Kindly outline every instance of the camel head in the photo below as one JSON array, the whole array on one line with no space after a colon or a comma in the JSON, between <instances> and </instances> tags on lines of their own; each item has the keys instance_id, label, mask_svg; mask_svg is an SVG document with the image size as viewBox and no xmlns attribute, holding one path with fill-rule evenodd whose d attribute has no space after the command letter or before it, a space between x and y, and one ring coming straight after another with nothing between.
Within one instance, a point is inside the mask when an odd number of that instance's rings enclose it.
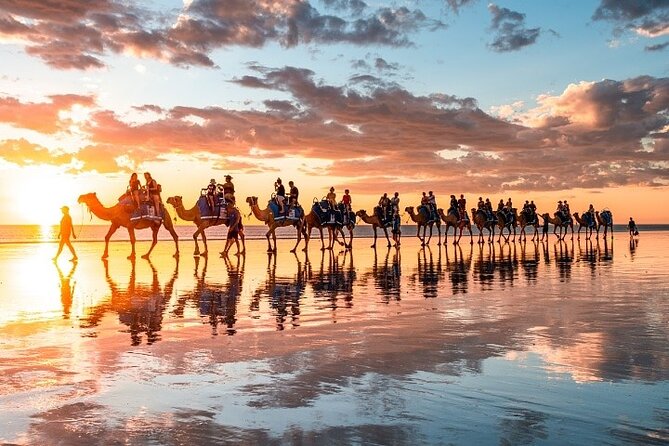
<instances>
[{"instance_id":1,"label":"camel head","mask_svg":"<svg viewBox=\"0 0 669 446\"><path fill-rule=\"evenodd\" d=\"M548 220L550 217L551 216L547 213L542 213L544 214L540 214L540 217L545 220Z\"/></svg>"},{"instance_id":2,"label":"camel head","mask_svg":"<svg viewBox=\"0 0 669 446\"><path fill-rule=\"evenodd\" d=\"M410 214L414 214L414 208L413 206L409 206L405 208L405 212L408 212Z\"/></svg>"},{"instance_id":3,"label":"camel head","mask_svg":"<svg viewBox=\"0 0 669 446\"><path fill-rule=\"evenodd\" d=\"M367 215L366 211L364 210L359 210L354 214L358 217L363 217Z\"/></svg>"},{"instance_id":4,"label":"camel head","mask_svg":"<svg viewBox=\"0 0 669 446\"><path fill-rule=\"evenodd\" d=\"M183 205L182 198L181 196L176 196L172 197L168 197L167 202L169 204L175 207L175 208L184 206Z\"/></svg>"},{"instance_id":5,"label":"camel head","mask_svg":"<svg viewBox=\"0 0 669 446\"><path fill-rule=\"evenodd\" d=\"M96 200L97 200L97 197L95 191L91 193L83 194L78 197L78 203L83 203L87 205Z\"/></svg>"},{"instance_id":6,"label":"camel head","mask_svg":"<svg viewBox=\"0 0 669 446\"><path fill-rule=\"evenodd\" d=\"M252 206L257 205L258 197L252 196L246 198L246 202L252 207Z\"/></svg>"},{"instance_id":7,"label":"camel head","mask_svg":"<svg viewBox=\"0 0 669 446\"><path fill-rule=\"evenodd\" d=\"M437 210L437 214L440 216L444 216L444 212L443 208L438 208Z\"/></svg>"}]
</instances>

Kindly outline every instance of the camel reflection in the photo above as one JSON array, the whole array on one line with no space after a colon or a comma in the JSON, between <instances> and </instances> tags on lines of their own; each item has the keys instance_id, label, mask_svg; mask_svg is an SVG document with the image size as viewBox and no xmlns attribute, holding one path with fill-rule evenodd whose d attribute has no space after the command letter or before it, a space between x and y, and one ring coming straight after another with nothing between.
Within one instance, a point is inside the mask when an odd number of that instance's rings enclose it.
<instances>
[{"instance_id":1,"label":"camel reflection","mask_svg":"<svg viewBox=\"0 0 669 446\"><path fill-rule=\"evenodd\" d=\"M439 290L439 282L443 279L445 275L442 271L442 255L441 248L438 249L437 260L435 265L434 257L431 249L429 245L420 249L417 253L417 262L416 273L411 277L411 282L417 285L425 298L436 298Z\"/></svg>"},{"instance_id":2,"label":"camel reflection","mask_svg":"<svg viewBox=\"0 0 669 446\"><path fill-rule=\"evenodd\" d=\"M365 282L371 278L374 283L374 287L379 293L384 303L388 303L392 300L401 301L401 251L398 249L393 249L392 263L390 259L391 248L387 247L383 263L379 264L377 248L373 248L374 254L373 264L369 272L364 274Z\"/></svg>"},{"instance_id":3,"label":"camel reflection","mask_svg":"<svg viewBox=\"0 0 669 446\"><path fill-rule=\"evenodd\" d=\"M75 272L77 266L77 262L73 262L67 275L64 275L58 263L55 263L56 268L59 275L60 283L61 302L63 310L63 319L69 319L72 305L76 282L72 283L72 278Z\"/></svg>"},{"instance_id":4,"label":"camel reflection","mask_svg":"<svg viewBox=\"0 0 669 446\"><path fill-rule=\"evenodd\" d=\"M288 319L292 328L299 328L300 304L300 298L304 295L307 279L307 271L310 267L307 256L304 266L296 254L292 253L297 265L297 271L292 277L284 276L277 276L277 254L268 252L267 271L267 280L254 293L251 300L250 309L255 318L260 318L260 304L263 298L268 299L271 311L276 321L276 327L278 331L284 330Z\"/></svg>"},{"instance_id":5,"label":"camel reflection","mask_svg":"<svg viewBox=\"0 0 669 446\"><path fill-rule=\"evenodd\" d=\"M225 286L207 286L205 282L207 259L204 259L205 264L201 275L198 298L200 316L208 318L209 323L212 328L212 335L215 336L219 334L219 325L223 326L227 335L234 335L237 331L234 326L237 321L237 306L241 294L244 275L245 256L235 256L234 262L226 255L223 256L226 267L228 278Z\"/></svg>"},{"instance_id":6,"label":"camel reflection","mask_svg":"<svg viewBox=\"0 0 669 446\"><path fill-rule=\"evenodd\" d=\"M452 286L452 295L460 294L460 293L464 294L468 292L469 278L473 253L473 245L470 244L469 251L467 258L466 259L463 255L462 247L458 244L453 246L453 258L451 259L448 246L445 247L446 266Z\"/></svg>"},{"instance_id":7,"label":"camel reflection","mask_svg":"<svg viewBox=\"0 0 669 446\"><path fill-rule=\"evenodd\" d=\"M572 240L569 242L562 240L558 240L553 246L553 252L558 270L558 274L560 282L567 282L571 280L572 268L574 260L574 241Z\"/></svg>"},{"instance_id":8,"label":"camel reflection","mask_svg":"<svg viewBox=\"0 0 669 446\"><path fill-rule=\"evenodd\" d=\"M523 270L526 279L528 283L533 284L537 282L540 259L538 244L538 242L530 242L529 248L526 241L522 241L521 244L521 255L520 264Z\"/></svg>"},{"instance_id":9,"label":"camel reflection","mask_svg":"<svg viewBox=\"0 0 669 446\"><path fill-rule=\"evenodd\" d=\"M131 339L131 344L134 346L142 344L144 334L148 345L160 340L160 331L162 327L163 313L173 293L174 284L178 276L178 260L176 261L174 271L170 279L161 290L157 270L151 261L147 259L147 263L151 270L152 279L150 284L137 283L136 276L136 261L131 259L131 268L128 285L125 289L119 287L110 274L108 261L104 260L105 277L111 292L111 299L108 304L102 306L95 311L88 320L89 326L96 326L106 311L112 311L118 313L119 321L128 327Z\"/></svg>"},{"instance_id":10,"label":"camel reflection","mask_svg":"<svg viewBox=\"0 0 669 446\"><path fill-rule=\"evenodd\" d=\"M309 271L308 277L313 289L314 297L317 302L324 304L323 308L328 308L332 310L333 322L336 322L336 309L341 306L338 302L343 297L343 307L348 308L352 307L353 293L353 285L356 279L356 272L353 265L353 254L352 250L346 250L336 254L332 251L321 251L321 258L320 267L317 272ZM325 265L325 259L327 256L327 268Z\"/></svg>"},{"instance_id":11,"label":"camel reflection","mask_svg":"<svg viewBox=\"0 0 669 446\"><path fill-rule=\"evenodd\" d=\"M504 288L508 285L513 286L513 282L518 276L519 261L518 263L516 243L493 243L488 245L487 251L485 246L480 246L477 260L474 262L473 273L474 281L480 283L482 291L489 291Z\"/></svg>"}]
</instances>

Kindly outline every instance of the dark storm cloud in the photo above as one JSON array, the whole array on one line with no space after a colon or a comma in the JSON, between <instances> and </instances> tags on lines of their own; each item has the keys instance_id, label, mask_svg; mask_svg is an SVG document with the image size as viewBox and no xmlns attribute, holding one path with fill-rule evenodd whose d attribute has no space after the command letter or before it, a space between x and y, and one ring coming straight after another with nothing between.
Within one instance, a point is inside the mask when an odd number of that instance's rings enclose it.
<instances>
[{"instance_id":1,"label":"dark storm cloud","mask_svg":"<svg viewBox=\"0 0 669 446\"><path fill-rule=\"evenodd\" d=\"M496 31L493 41L488 44L489 48L497 52L504 52L515 51L535 43L541 32L541 28L525 28L525 14L521 13L505 8L501 8L493 4L489 4L488 8L492 16L491 29Z\"/></svg>"}]
</instances>

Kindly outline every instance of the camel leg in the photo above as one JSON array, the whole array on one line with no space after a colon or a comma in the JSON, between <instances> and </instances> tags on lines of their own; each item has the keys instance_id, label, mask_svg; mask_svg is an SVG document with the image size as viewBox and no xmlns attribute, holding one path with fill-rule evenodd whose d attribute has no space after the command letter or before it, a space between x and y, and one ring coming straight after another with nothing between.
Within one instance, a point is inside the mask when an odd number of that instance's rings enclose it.
<instances>
[{"instance_id":1,"label":"camel leg","mask_svg":"<svg viewBox=\"0 0 669 446\"><path fill-rule=\"evenodd\" d=\"M135 245L136 240L134 232L134 229L131 225L128 229L131 245L131 253L128 257L128 259L134 260L136 256Z\"/></svg>"},{"instance_id":2,"label":"camel leg","mask_svg":"<svg viewBox=\"0 0 669 446\"><path fill-rule=\"evenodd\" d=\"M241 241L242 245L242 249L240 253L241 255L245 254L245 238L244 231L240 231L239 234Z\"/></svg>"},{"instance_id":3,"label":"camel leg","mask_svg":"<svg viewBox=\"0 0 669 446\"><path fill-rule=\"evenodd\" d=\"M206 256L208 253L207 238L206 240L205 228L203 227L201 231L201 234L204 247L204 251L200 253L200 256ZM198 247L197 246L197 242L196 240L196 246L198 250L200 248Z\"/></svg>"},{"instance_id":4,"label":"camel leg","mask_svg":"<svg viewBox=\"0 0 669 446\"><path fill-rule=\"evenodd\" d=\"M272 227L270 227L267 232L266 235L266 237L268 244L267 252L273 252L270 240L270 235L272 232Z\"/></svg>"},{"instance_id":5,"label":"camel leg","mask_svg":"<svg viewBox=\"0 0 669 446\"><path fill-rule=\"evenodd\" d=\"M516 236L516 228L517 227L513 226L513 241L515 244Z\"/></svg>"},{"instance_id":6,"label":"camel leg","mask_svg":"<svg viewBox=\"0 0 669 446\"><path fill-rule=\"evenodd\" d=\"M470 235L470 245L473 245L473 234L471 224L470 225L469 223L468 228Z\"/></svg>"},{"instance_id":7,"label":"camel leg","mask_svg":"<svg viewBox=\"0 0 669 446\"><path fill-rule=\"evenodd\" d=\"M194 232L192 236L195 244L195 248L193 254L194 258L200 255L199 245L198 242L198 238L200 234L203 230L198 226L196 231Z\"/></svg>"},{"instance_id":8,"label":"camel leg","mask_svg":"<svg viewBox=\"0 0 669 446\"><path fill-rule=\"evenodd\" d=\"M349 228L349 239L348 248L351 249L352 249L353 232L353 228Z\"/></svg>"},{"instance_id":9,"label":"camel leg","mask_svg":"<svg viewBox=\"0 0 669 446\"><path fill-rule=\"evenodd\" d=\"M180 253L179 252L178 239L178 235L175 230L172 224L170 226L166 228L172 237L174 241L176 250L174 254L173 255L174 258L178 258ZM157 236L157 232L156 230L156 234Z\"/></svg>"},{"instance_id":10,"label":"camel leg","mask_svg":"<svg viewBox=\"0 0 669 446\"><path fill-rule=\"evenodd\" d=\"M433 226L431 223L429 226L430 233L428 239L426 243L428 246L431 239L433 232ZM427 230L427 227L426 228Z\"/></svg>"},{"instance_id":11,"label":"camel leg","mask_svg":"<svg viewBox=\"0 0 669 446\"><path fill-rule=\"evenodd\" d=\"M155 226L151 228L152 232L152 243L147 253L141 256L144 259L148 259L150 255L157 243L157 238L159 227L160 226L156 227Z\"/></svg>"},{"instance_id":12,"label":"camel leg","mask_svg":"<svg viewBox=\"0 0 669 446\"><path fill-rule=\"evenodd\" d=\"M329 227L328 225L328 245L327 250L332 250L334 245L334 242L336 238L336 234L331 224Z\"/></svg>"},{"instance_id":13,"label":"camel leg","mask_svg":"<svg viewBox=\"0 0 669 446\"><path fill-rule=\"evenodd\" d=\"M374 241L372 246L371 244L371 248L376 248L377 236L377 227L375 226L373 226L374 234Z\"/></svg>"},{"instance_id":14,"label":"camel leg","mask_svg":"<svg viewBox=\"0 0 669 446\"><path fill-rule=\"evenodd\" d=\"M437 221L436 224L438 232L438 246L442 245L441 244L441 226L439 221Z\"/></svg>"},{"instance_id":15,"label":"camel leg","mask_svg":"<svg viewBox=\"0 0 669 446\"><path fill-rule=\"evenodd\" d=\"M119 227L118 225L114 224L112 224L109 229L108 232L105 237L105 245L104 252L102 256L102 260L108 258L108 246L110 239Z\"/></svg>"},{"instance_id":16,"label":"camel leg","mask_svg":"<svg viewBox=\"0 0 669 446\"><path fill-rule=\"evenodd\" d=\"M272 237L273 247L272 252L276 253L277 251L277 240L275 231L276 229L275 227L274 230L272 232ZM299 237L299 234L298 235Z\"/></svg>"},{"instance_id":17,"label":"camel leg","mask_svg":"<svg viewBox=\"0 0 669 446\"><path fill-rule=\"evenodd\" d=\"M301 224L297 223L299 224L295 226L297 231L297 239L296 243L294 247L290 252L295 253L300 242L301 242L303 229ZM276 238L275 240L275 248L276 246Z\"/></svg>"},{"instance_id":18,"label":"camel leg","mask_svg":"<svg viewBox=\"0 0 669 446\"><path fill-rule=\"evenodd\" d=\"M319 229L321 242L322 246L321 247L321 251L324 251L325 249L324 241L323 232L322 226L321 226L317 229Z\"/></svg>"}]
</instances>

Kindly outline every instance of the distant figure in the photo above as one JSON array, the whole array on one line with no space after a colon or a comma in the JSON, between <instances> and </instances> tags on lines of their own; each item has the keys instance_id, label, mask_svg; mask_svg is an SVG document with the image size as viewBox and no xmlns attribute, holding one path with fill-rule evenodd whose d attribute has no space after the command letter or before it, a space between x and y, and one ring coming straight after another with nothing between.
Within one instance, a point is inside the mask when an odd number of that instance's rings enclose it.
<instances>
[{"instance_id":1,"label":"distant figure","mask_svg":"<svg viewBox=\"0 0 669 446\"><path fill-rule=\"evenodd\" d=\"M461 194L460 197L457 202L458 206L458 209L459 221L465 220L466 214L466 199L464 198L464 194Z\"/></svg>"},{"instance_id":2,"label":"distant figure","mask_svg":"<svg viewBox=\"0 0 669 446\"><path fill-rule=\"evenodd\" d=\"M398 194L396 191L394 199L396 199L396 206L394 203L392 206L393 211L392 225L392 229L393 239L395 243L395 247L397 248L400 246L401 232L401 218L399 210L399 199Z\"/></svg>"},{"instance_id":3,"label":"distant figure","mask_svg":"<svg viewBox=\"0 0 669 446\"><path fill-rule=\"evenodd\" d=\"M61 283L61 301L63 308L63 319L69 319L73 298L74 291L76 286L76 282L72 285L71 280L76 269L77 263L74 261L68 274L65 276L56 262L56 267L58 272Z\"/></svg>"},{"instance_id":4,"label":"distant figure","mask_svg":"<svg viewBox=\"0 0 669 446\"><path fill-rule=\"evenodd\" d=\"M628 228L630 235L630 237L637 236L639 234L637 226L635 222L631 216L630 219L628 223Z\"/></svg>"},{"instance_id":5,"label":"distant figure","mask_svg":"<svg viewBox=\"0 0 669 446\"><path fill-rule=\"evenodd\" d=\"M397 215L399 215L400 203L399 193L395 191L393 196L389 201L391 208L392 206L392 211L393 213L397 213Z\"/></svg>"},{"instance_id":6,"label":"distant figure","mask_svg":"<svg viewBox=\"0 0 669 446\"><path fill-rule=\"evenodd\" d=\"M64 246L68 247L73 257L69 260L75 263L78 259L76 253L70 241L70 235L76 240L76 235L75 235L71 217L69 214L69 207L64 205L61 209L63 216L60 222L60 227L58 235L59 241L59 246L56 254L53 260L56 261L61 253Z\"/></svg>"},{"instance_id":7,"label":"distant figure","mask_svg":"<svg viewBox=\"0 0 669 446\"><path fill-rule=\"evenodd\" d=\"M241 220L241 216L239 211L235 208L230 201L227 206L228 218L229 219L227 237L226 244L223 251L221 254L226 257L233 242L235 243L237 251L235 255L240 255L239 240Z\"/></svg>"},{"instance_id":8,"label":"distant figure","mask_svg":"<svg viewBox=\"0 0 669 446\"><path fill-rule=\"evenodd\" d=\"M144 175L146 182L145 186L148 192L150 201L154 207L155 215L160 217L160 203L161 201L160 196L161 188L158 184L155 179L154 180L149 172L145 172Z\"/></svg>"}]
</instances>

